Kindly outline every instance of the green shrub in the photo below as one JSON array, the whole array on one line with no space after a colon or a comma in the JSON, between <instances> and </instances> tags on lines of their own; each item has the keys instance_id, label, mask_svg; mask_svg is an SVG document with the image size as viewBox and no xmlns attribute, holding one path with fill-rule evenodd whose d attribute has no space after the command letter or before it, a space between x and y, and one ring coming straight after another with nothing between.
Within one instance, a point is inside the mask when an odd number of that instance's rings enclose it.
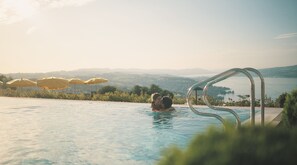
<instances>
[{"instance_id":1,"label":"green shrub","mask_svg":"<svg viewBox=\"0 0 297 165\"><path fill-rule=\"evenodd\" d=\"M276 102L276 106L282 108L284 107L284 105L286 98L288 94L286 92L284 93L283 93L277 98L275 102Z\"/></svg>"},{"instance_id":2,"label":"green shrub","mask_svg":"<svg viewBox=\"0 0 297 165\"><path fill-rule=\"evenodd\" d=\"M296 127L297 125L297 89L295 90L294 90L289 94L287 95L286 100L284 104L284 108L282 116L282 122L283 122L285 126L290 127Z\"/></svg>"},{"instance_id":3,"label":"green shrub","mask_svg":"<svg viewBox=\"0 0 297 165\"><path fill-rule=\"evenodd\" d=\"M99 90L100 95L101 94L109 93L113 93L118 90L117 89L117 88L113 86L105 86Z\"/></svg>"},{"instance_id":4,"label":"green shrub","mask_svg":"<svg viewBox=\"0 0 297 165\"><path fill-rule=\"evenodd\" d=\"M236 130L228 127L225 131L213 128L210 129L206 132L195 137L186 150L182 150L176 147L172 147L164 151L164 157L157 163L160 165L261 165L265 164L274 165L278 165L282 164L291 165L296 164L297 160L297 128L289 129L278 127L279 128L265 127L242 127Z\"/></svg>"}]
</instances>

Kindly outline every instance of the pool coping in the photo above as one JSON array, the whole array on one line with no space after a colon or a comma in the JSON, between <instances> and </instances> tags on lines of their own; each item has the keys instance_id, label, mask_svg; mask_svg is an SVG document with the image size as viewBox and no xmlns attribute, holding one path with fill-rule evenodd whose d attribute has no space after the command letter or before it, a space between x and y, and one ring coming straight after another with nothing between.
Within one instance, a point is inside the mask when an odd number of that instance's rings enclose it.
<instances>
[{"instance_id":1,"label":"pool coping","mask_svg":"<svg viewBox=\"0 0 297 165\"><path fill-rule=\"evenodd\" d=\"M283 108L277 108L265 107L264 120L264 125L271 126L275 127L280 124L281 121ZM255 125L261 125L261 114L259 111L255 116ZM250 121L249 119L242 122L242 125L250 125Z\"/></svg>"},{"instance_id":2,"label":"pool coping","mask_svg":"<svg viewBox=\"0 0 297 165\"><path fill-rule=\"evenodd\" d=\"M267 125L275 127L280 124L281 120L281 119L283 108L267 107L265 107L264 114L264 124ZM261 113L259 110L259 112L255 114L255 125L261 125ZM250 110L250 107L242 106L244 107L230 106L223 106L221 107L232 109L243 109ZM248 119L243 121L242 120L242 125L250 125L250 119ZM203 107L207 108L207 106L203 105L194 105L194 107ZM255 107L255 108L260 110L260 107ZM183 106L187 107L189 106L185 105ZM177 105L175 106L179 106L181 105Z\"/></svg>"}]
</instances>

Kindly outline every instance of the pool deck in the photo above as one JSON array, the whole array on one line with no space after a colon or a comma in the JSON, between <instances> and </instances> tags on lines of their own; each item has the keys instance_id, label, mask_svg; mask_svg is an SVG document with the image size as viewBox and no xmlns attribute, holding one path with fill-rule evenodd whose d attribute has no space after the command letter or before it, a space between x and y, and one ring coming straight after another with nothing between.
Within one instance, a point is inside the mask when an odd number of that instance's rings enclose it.
<instances>
[{"instance_id":1,"label":"pool deck","mask_svg":"<svg viewBox=\"0 0 297 165\"><path fill-rule=\"evenodd\" d=\"M264 123L265 125L269 125L275 127L281 122L281 120L282 112L283 108L277 108L265 107L264 114ZM255 116L255 125L260 125L261 123L261 112L257 112ZM225 106L226 108L233 109L244 109L248 110L251 108L249 107L233 107ZM250 124L250 120L248 119L249 120L242 121L242 125L248 125ZM206 107L208 106L194 105L194 107ZM260 107L256 107L256 109L260 109ZM188 107L186 104L185 107Z\"/></svg>"},{"instance_id":2,"label":"pool deck","mask_svg":"<svg viewBox=\"0 0 297 165\"><path fill-rule=\"evenodd\" d=\"M280 123L281 119L282 113L283 108L273 108L265 107L264 119L264 123L265 125L276 126ZM256 125L260 125L261 123L261 113L259 112L257 113L256 114L255 119L255 123ZM247 120L243 122L242 125L248 125L250 124L250 120Z\"/></svg>"}]
</instances>

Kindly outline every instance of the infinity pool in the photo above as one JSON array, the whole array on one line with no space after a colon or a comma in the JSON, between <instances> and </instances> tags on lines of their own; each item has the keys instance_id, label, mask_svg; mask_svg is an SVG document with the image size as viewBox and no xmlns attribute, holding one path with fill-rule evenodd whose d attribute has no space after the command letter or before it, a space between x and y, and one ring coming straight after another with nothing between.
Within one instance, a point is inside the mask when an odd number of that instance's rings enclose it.
<instances>
[{"instance_id":1,"label":"infinity pool","mask_svg":"<svg viewBox=\"0 0 297 165\"><path fill-rule=\"evenodd\" d=\"M222 125L215 119L202 117L195 115L187 106L175 106L178 112L172 113L161 113L151 112L150 104L88 101L55 100L47 99L13 98L0 97L0 164L89 164L155 164L161 157L161 153L163 149L172 145L176 145L185 148L192 137L201 132L211 125ZM242 120L249 118L249 110L237 110ZM232 117L225 114L226 118ZM208 111L205 107L201 109Z\"/></svg>"}]
</instances>

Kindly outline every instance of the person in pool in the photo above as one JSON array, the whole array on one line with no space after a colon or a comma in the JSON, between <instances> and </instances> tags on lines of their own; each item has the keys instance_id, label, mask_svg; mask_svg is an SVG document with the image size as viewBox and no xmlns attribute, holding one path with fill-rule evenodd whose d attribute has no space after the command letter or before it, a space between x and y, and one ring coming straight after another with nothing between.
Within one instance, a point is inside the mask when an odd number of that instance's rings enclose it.
<instances>
[{"instance_id":1,"label":"person in pool","mask_svg":"<svg viewBox=\"0 0 297 165\"><path fill-rule=\"evenodd\" d=\"M158 93L153 93L151 96L152 104L151 102L152 111L159 112L168 112L176 110L172 107L172 99L170 97L166 96L160 97L162 96Z\"/></svg>"},{"instance_id":2,"label":"person in pool","mask_svg":"<svg viewBox=\"0 0 297 165\"><path fill-rule=\"evenodd\" d=\"M158 93L153 93L151 96L151 102L152 100L151 105L152 111L159 111L162 107L160 103L161 99L161 95Z\"/></svg>"},{"instance_id":3,"label":"person in pool","mask_svg":"<svg viewBox=\"0 0 297 165\"><path fill-rule=\"evenodd\" d=\"M173 103L171 98L167 96L163 96L160 101L161 107L163 107L159 110L162 112L168 112L175 111L175 109L176 108L172 107L172 103Z\"/></svg>"}]
</instances>

